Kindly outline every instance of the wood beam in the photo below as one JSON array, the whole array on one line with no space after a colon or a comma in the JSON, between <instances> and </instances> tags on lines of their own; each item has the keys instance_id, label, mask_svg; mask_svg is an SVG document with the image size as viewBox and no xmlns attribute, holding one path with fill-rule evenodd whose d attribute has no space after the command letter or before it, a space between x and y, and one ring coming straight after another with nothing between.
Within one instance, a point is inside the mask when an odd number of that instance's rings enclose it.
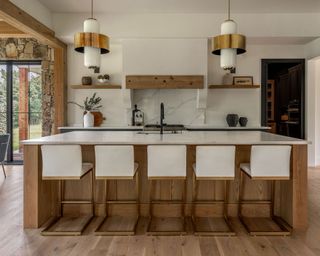
<instances>
[{"instance_id":1,"label":"wood beam","mask_svg":"<svg viewBox=\"0 0 320 256\"><path fill-rule=\"evenodd\" d=\"M66 54L66 50L62 48L55 48L54 51L54 98L55 106L54 129L53 133L59 133L58 127L64 126L66 122L66 115L67 111L66 107L67 97L67 71Z\"/></svg>"},{"instance_id":2,"label":"wood beam","mask_svg":"<svg viewBox=\"0 0 320 256\"><path fill-rule=\"evenodd\" d=\"M4 21L0 20L0 37L25 37L29 36L20 30L9 24Z\"/></svg>"},{"instance_id":3,"label":"wood beam","mask_svg":"<svg viewBox=\"0 0 320 256\"><path fill-rule=\"evenodd\" d=\"M41 42L50 46L54 48L66 48L66 44L61 41L55 37L54 31L47 27L30 15L9 1L7 0L0 0L0 19L2 19L12 26L19 29L23 32L32 36L37 39Z\"/></svg>"}]
</instances>

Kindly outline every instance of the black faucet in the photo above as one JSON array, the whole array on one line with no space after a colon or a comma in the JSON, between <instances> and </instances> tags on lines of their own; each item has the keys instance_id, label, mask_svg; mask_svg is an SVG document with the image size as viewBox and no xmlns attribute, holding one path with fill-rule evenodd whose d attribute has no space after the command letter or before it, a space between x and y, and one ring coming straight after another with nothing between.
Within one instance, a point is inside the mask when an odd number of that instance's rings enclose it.
<instances>
[{"instance_id":1,"label":"black faucet","mask_svg":"<svg viewBox=\"0 0 320 256\"><path fill-rule=\"evenodd\" d=\"M164 118L164 103L161 103L160 106L160 134L163 134L164 120L165 116Z\"/></svg>"}]
</instances>

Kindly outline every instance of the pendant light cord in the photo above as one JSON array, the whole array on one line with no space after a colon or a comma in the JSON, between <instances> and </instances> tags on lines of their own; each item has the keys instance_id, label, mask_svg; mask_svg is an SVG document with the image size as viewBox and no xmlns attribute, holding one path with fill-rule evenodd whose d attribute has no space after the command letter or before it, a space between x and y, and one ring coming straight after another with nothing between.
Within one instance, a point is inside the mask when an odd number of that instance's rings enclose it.
<instances>
[{"instance_id":1,"label":"pendant light cord","mask_svg":"<svg viewBox=\"0 0 320 256\"><path fill-rule=\"evenodd\" d=\"M230 20L230 0L228 0L228 20Z\"/></svg>"},{"instance_id":2,"label":"pendant light cord","mask_svg":"<svg viewBox=\"0 0 320 256\"><path fill-rule=\"evenodd\" d=\"M91 0L91 18L93 19L94 18L93 15L93 0Z\"/></svg>"}]
</instances>

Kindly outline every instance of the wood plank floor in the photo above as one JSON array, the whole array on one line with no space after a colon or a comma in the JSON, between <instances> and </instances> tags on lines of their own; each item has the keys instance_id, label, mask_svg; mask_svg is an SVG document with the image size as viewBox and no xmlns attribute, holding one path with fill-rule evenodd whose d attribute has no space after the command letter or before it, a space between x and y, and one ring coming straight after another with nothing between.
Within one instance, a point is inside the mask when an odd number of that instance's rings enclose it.
<instances>
[{"instance_id":1,"label":"wood plank floor","mask_svg":"<svg viewBox=\"0 0 320 256\"><path fill-rule=\"evenodd\" d=\"M149 256L156 255L163 256L191 256L210 255L215 256L268 255L284 255L303 256L320 255L320 169L309 169L309 213L310 227L306 233L294 234L290 237L252 237L248 236L238 220L232 219L232 223L238 235L234 237L206 237L184 236L160 237L150 237L143 235L139 235L132 237L104 237L94 236L92 231L99 223L100 219L96 219L91 223L83 236L79 237L44 237L40 235L40 230L22 230L22 209L23 175L21 166L8 166L7 171L7 180L0 174L0 256L15 255L84 255L110 255L114 256L127 255L138 256L142 255ZM139 230L144 230L147 221L142 220L139 225Z\"/></svg>"}]
</instances>

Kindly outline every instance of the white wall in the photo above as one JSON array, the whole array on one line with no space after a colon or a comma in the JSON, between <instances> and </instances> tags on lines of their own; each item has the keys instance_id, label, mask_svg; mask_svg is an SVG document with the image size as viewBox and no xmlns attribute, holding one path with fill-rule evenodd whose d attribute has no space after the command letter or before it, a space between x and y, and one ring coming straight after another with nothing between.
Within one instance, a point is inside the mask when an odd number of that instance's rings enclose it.
<instances>
[{"instance_id":1,"label":"white wall","mask_svg":"<svg viewBox=\"0 0 320 256\"><path fill-rule=\"evenodd\" d=\"M206 85L207 65L207 39L132 39L130 40L123 40L123 75L152 75L156 74L161 75L204 75ZM200 124L204 122L204 116L202 110L197 109L197 100L198 90L194 89L178 90L164 90L133 90L132 104L137 104L145 113L145 123L154 123L159 121L160 102L164 102L165 106L166 119L165 122L169 123Z\"/></svg>"},{"instance_id":2,"label":"white wall","mask_svg":"<svg viewBox=\"0 0 320 256\"><path fill-rule=\"evenodd\" d=\"M128 14L124 13L108 13L100 14L98 12L96 16L101 25L101 32L107 34L112 38L207 38L220 33L220 25L226 18L226 14L208 13L145 13ZM320 15L317 13L261 13L257 14L247 13L233 13L232 18L237 22L239 29L238 33L243 33L250 37L265 37L319 37L319 27L315 24L320 24ZM56 13L54 16L54 26L57 36L65 39L72 40L73 34L77 31L82 31L82 24L89 14L79 13Z\"/></svg>"},{"instance_id":3,"label":"white wall","mask_svg":"<svg viewBox=\"0 0 320 256\"><path fill-rule=\"evenodd\" d=\"M103 125L124 125L127 123L126 118L126 112L122 100L122 90L111 89L109 90L96 90L92 89L88 90L76 90L69 87L68 90L68 101L74 101L81 104L85 98L92 95L95 91L102 99L102 103L103 107L101 111L106 118ZM111 79L110 83L122 85L122 46L119 44L110 44L110 53L101 57L101 74L109 74ZM97 83L97 74L94 74L92 70L87 69L83 64L83 54L74 51L73 46L69 44L68 49L68 85L74 85L81 84L81 80L82 76L90 76L94 77L94 83ZM78 107L72 104L68 104L68 125L75 125L82 126L82 115L83 111Z\"/></svg>"},{"instance_id":4,"label":"white wall","mask_svg":"<svg viewBox=\"0 0 320 256\"><path fill-rule=\"evenodd\" d=\"M10 0L11 2L29 14L42 23L48 27L52 29L53 27L53 17L51 11L39 1L37 0Z\"/></svg>"},{"instance_id":5,"label":"white wall","mask_svg":"<svg viewBox=\"0 0 320 256\"><path fill-rule=\"evenodd\" d=\"M307 59L311 59L320 56L320 38L318 38L305 45L305 55Z\"/></svg>"},{"instance_id":6,"label":"white wall","mask_svg":"<svg viewBox=\"0 0 320 256\"><path fill-rule=\"evenodd\" d=\"M208 90L207 106L206 110L197 108L197 102L198 90L137 90L126 97L130 104L124 104L121 90L76 90L69 89L69 100L80 102L87 95L95 91L104 99L103 103L104 107L102 111L107 118L106 125L130 124L131 111L126 110L136 103L146 114L146 122L154 122L158 120L160 102L165 102L168 123L200 124L205 123L221 126L226 126L225 116L229 113L237 113L241 116L245 116L249 118L248 126L260 126L260 89L250 90L243 89L233 90ZM207 40L203 39L126 39L120 44L112 45L111 53L102 57L102 73L110 73L112 83L120 83L124 86L125 75L130 74L202 74L208 77L208 84L220 84L224 73L219 66L219 57L209 54L207 46ZM300 45L248 45L246 54L238 56L238 62L237 75L250 75L254 77L254 83L261 84L261 58L304 58L304 47ZM82 76L94 74L83 66L83 55L75 52L71 46L68 50L69 84L80 84ZM81 125L81 111L73 105L68 105L68 125Z\"/></svg>"},{"instance_id":7,"label":"white wall","mask_svg":"<svg viewBox=\"0 0 320 256\"><path fill-rule=\"evenodd\" d=\"M308 99L307 104L307 139L312 143L308 145L308 162L310 166L319 166L320 164L320 104L320 57L312 59L307 62L307 92L306 94Z\"/></svg>"},{"instance_id":8,"label":"white wall","mask_svg":"<svg viewBox=\"0 0 320 256\"><path fill-rule=\"evenodd\" d=\"M242 89L233 90L227 89L219 90L208 90L207 113L207 123L210 123L218 125L226 125L225 118L228 113L236 113L242 116L248 117L248 126L259 126L261 122L261 89L252 90ZM236 75L244 75L253 76L255 84L261 84L261 59L266 58L304 58L304 47L301 45L247 45L247 53L237 56L237 71ZM220 67L219 57L211 54L209 54L208 63L209 70L208 73L208 78L209 84L221 84L222 78L225 73Z\"/></svg>"}]
</instances>

